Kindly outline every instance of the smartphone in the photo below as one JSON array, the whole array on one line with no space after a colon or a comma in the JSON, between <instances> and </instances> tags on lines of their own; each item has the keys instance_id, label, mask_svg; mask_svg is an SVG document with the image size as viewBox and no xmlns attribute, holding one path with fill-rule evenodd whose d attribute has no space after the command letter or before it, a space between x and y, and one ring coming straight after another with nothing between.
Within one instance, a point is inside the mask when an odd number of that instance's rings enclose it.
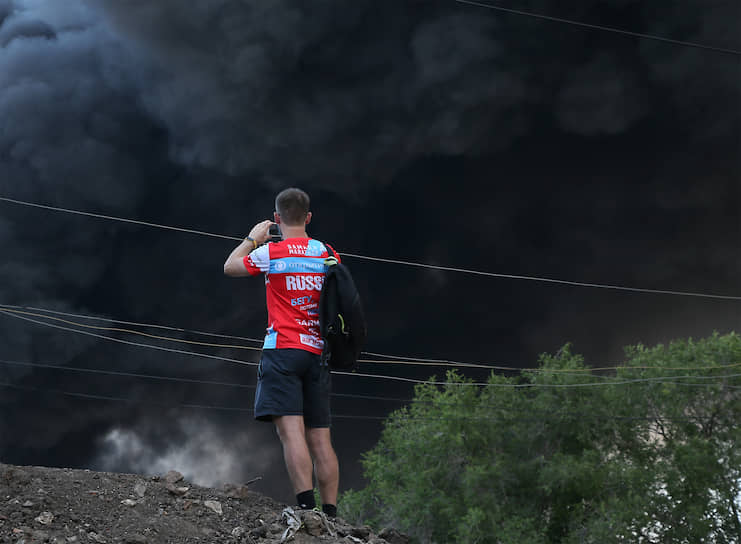
<instances>
[{"instance_id":1,"label":"smartphone","mask_svg":"<svg viewBox=\"0 0 741 544\"><path fill-rule=\"evenodd\" d=\"M269 241L272 242L279 242L282 240L282 236L280 228L278 224L274 224L270 226L269 232L270 236Z\"/></svg>"}]
</instances>

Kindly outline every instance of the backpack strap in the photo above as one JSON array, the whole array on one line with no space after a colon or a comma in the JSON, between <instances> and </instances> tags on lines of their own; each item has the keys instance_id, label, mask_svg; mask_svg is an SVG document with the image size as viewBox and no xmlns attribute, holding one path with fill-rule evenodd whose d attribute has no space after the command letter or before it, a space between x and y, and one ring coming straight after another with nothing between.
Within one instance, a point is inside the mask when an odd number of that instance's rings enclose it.
<instances>
[{"instance_id":1,"label":"backpack strap","mask_svg":"<svg viewBox=\"0 0 741 544\"><path fill-rule=\"evenodd\" d=\"M323 244L328 251L329 256L325 259L325 263L327 266L331 266L339 264L339 259L336 252L329 244Z\"/></svg>"}]
</instances>

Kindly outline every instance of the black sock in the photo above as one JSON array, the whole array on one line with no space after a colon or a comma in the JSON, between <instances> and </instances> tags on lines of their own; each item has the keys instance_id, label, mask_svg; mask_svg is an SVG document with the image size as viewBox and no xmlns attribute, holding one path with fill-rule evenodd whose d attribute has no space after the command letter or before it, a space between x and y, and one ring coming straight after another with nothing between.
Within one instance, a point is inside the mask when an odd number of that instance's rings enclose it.
<instances>
[{"instance_id":1,"label":"black sock","mask_svg":"<svg viewBox=\"0 0 741 544\"><path fill-rule=\"evenodd\" d=\"M312 509L316 507L316 505L313 488L297 494L296 497L299 508L304 509Z\"/></svg>"},{"instance_id":2,"label":"black sock","mask_svg":"<svg viewBox=\"0 0 741 544\"><path fill-rule=\"evenodd\" d=\"M337 509L336 505L330 504L323 504L322 507L323 512L329 517L336 517L337 513Z\"/></svg>"}]
</instances>

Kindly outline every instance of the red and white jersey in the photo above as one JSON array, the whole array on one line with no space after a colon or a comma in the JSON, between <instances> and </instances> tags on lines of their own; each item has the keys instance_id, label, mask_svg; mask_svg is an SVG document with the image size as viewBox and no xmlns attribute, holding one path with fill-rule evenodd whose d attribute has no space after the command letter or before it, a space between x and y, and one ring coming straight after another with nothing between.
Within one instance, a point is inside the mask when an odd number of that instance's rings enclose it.
<instances>
[{"instance_id":1,"label":"red and white jersey","mask_svg":"<svg viewBox=\"0 0 741 544\"><path fill-rule=\"evenodd\" d=\"M277 243L269 243L259 247L243 258L244 265L251 276L265 273L268 324L263 349L297 348L317 354L322 353L323 341L320 335L319 314L318 310L320 293L323 285L326 271L325 259L330 255L327 248L322 242L309 238L290 238Z\"/></svg>"}]
</instances>

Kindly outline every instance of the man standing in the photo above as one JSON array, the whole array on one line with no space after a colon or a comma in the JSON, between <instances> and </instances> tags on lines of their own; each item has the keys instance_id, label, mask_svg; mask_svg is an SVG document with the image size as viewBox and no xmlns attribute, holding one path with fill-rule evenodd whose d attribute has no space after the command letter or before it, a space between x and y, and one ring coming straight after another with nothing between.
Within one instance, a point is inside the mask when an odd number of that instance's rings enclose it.
<instances>
[{"instance_id":1,"label":"man standing","mask_svg":"<svg viewBox=\"0 0 741 544\"><path fill-rule=\"evenodd\" d=\"M265 275L268 325L259 366L255 405L255 419L263 421L272 421L275 425L282 444L285 463L300 508L315 508L312 475L315 470L324 512L330 516L335 517L339 475L338 462L330 438L330 391L331 381L329 368L321 360L323 344L319 330L319 298L325 276L324 260L329 256L328 249L322 242L307 237L306 228L311 219L309 196L301 189L289 188L279 193L275 202L274 222L267 219L255 225L242 243L231 252L224 265L224 273L231 277ZM270 237L270 227L277 223L281 229L282 241L275 243L266 243Z\"/></svg>"}]
</instances>

